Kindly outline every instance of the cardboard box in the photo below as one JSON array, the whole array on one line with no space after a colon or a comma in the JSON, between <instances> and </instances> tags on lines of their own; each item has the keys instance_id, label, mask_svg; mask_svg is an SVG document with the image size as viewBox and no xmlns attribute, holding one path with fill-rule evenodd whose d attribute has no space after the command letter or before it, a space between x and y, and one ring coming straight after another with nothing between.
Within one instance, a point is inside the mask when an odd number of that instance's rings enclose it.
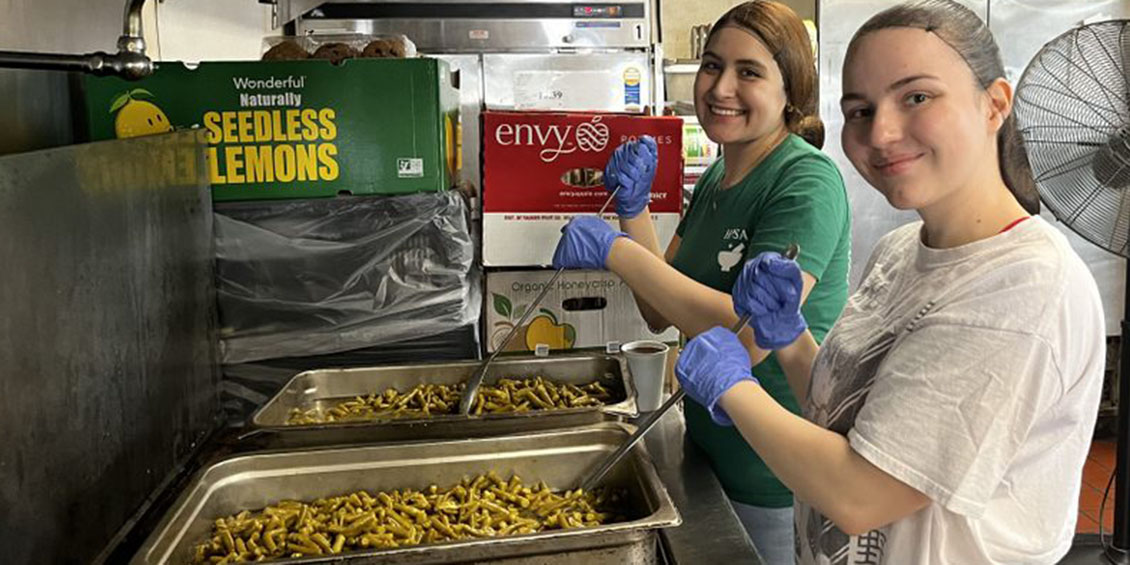
<instances>
[{"instance_id":1,"label":"cardboard box","mask_svg":"<svg viewBox=\"0 0 1130 565\"><path fill-rule=\"evenodd\" d=\"M87 124L92 141L157 133L174 128L203 127L209 140L208 162L215 201L324 197L339 194L397 194L445 190L453 184L457 155L458 94L445 62L434 59L353 59L336 66L325 60L270 62L207 62L191 68L181 63L160 63L154 75L133 83L113 77L85 77L84 83Z\"/></svg>"},{"instance_id":2,"label":"cardboard box","mask_svg":"<svg viewBox=\"0 0 1130 565\"><path fill-rule=\"evenodd\" d=\"M615 274L605 271L564 271L533 315L508 344L505 351L536 351L539 343L553 350L599 347L604 348L610 343L621 344L640 339L649 339L670 342L678 340L678 329L671 328L659 334L652 333L639 313L630 288ZM488 352L494 352L508 333L520 319L553 275L552 270L490 272L486 274L485 337Z\"/></svg>"},{"instance_id":3,"label":"cardboard box","mask_svg":"<svg viewBox=\"0 0 1130 565\"><path fill-rule=\"evenodd\" d=\"M550 264L563 225L578 214L596 214L609 196L603 186L603 171L615 148L625 141L647 134L655 138L659 148L659 162L652 188L651 212L656 224L661 246L666 246L674 234L682 209L683 139L682 118L584 113L514 112L484 112L483 117L483 264L489 266L538 266ZM606 219L615 220L615 209L610 207Z\"/></svg>"}]
</instances>

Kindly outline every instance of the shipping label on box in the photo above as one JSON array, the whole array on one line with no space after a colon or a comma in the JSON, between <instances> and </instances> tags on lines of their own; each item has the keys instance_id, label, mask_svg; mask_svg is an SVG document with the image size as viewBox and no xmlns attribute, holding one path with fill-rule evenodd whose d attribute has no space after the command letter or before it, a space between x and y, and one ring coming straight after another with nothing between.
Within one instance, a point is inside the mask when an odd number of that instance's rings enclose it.
<instances>
[{"instance_id":1,"label":"shipping label on box","mask_svg":"<svg viewBox=\"0 0 1130 565\"><path fill-rule=\"evenodd\" d=\"M443 190L452 186L457 159L458 91L443 60L421 59L355 59L336 66L325 60L273 62L212 62L190 67L180 63L161 63L153 75L135 83L112 77L85 77L84 88L87 124L91 140L131 137L197 126L206 132L209 146L207 158L215 201L322 197L340 194L396 194Z\"/></svg>"},{"instance_id":2,"label":"shipping label on box","mask_svg":"<svg viewBox=\"0 0 1130 565\"><path fill-rule=\"evenodd\" d=\"M490 214L484 213L482 220L483 230L483 264L492 267L509 266L547 266L551 264L554 251L561 236L561 228L577 214L552 214L536 213ZM680 218L680 214L666 213L653 213L652 216L661 250L665 250L675 234ZM616 230L620 229L616 214L606 214L602 217Z\"/></svg>"},{"instance_id":3,"label":"shipping label on box","mask_svg":"<svg viewBox=\"0 0 1130 565\"><path fill-rule=\"evenodd\" d=\"M613 114L525 112L485 112L483 116L483 263L488 266L532 266L549 264L563 225L577 214L596 214L609 196L603 185L603 170L614 150L622 143L646 134L656 139L659 150L659 160L651 194L650 211L655 221L661 245L665 246L674 233L682 208L682 119L675 117L656 117Z\"/></svg>"},{"instance_id":4,"label":"shipping label on box","mask_svg":"<svg viewBox=\"0 0 1130 565\"><path fill-rule=\"evenodd\" d=\"M671 328L659 334L652 333L638 311L631 289L615 274L605 271L565 271L558 279L526 324L519 328L515 336L506 347L505 351L536 351L539 345L555 350L596 347L604 347L610 342L623 343L641 339L649 339L672 342L678 340L678 329ZM485 336L489 353L495 351L553 276L552 270L491 272L486 274L486 295Z\"/></svg>"}]
</instances>

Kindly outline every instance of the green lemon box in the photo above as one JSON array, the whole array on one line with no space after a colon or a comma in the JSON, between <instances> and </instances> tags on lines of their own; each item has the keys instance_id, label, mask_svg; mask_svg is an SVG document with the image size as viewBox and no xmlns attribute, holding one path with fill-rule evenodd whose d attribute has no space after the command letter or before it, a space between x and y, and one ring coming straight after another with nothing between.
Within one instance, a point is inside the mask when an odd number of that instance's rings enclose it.
<instances>
[{"instance_id":1,"label":"green lemon box","mask_svg":"<svg viewBox=\"0 0 1130 565\"><path fill-rule=\"evenodd\" d=\"M205 62L192 67L178 62L160 64L153 75L137 82L110 77L83 78L84 111L90 140L130 137L192 127L203 128L209 143L207 159L215 201L325 197L340 194L398 194L445 190L452 186L458 161L458 89L445 62L428 58L404 59L353 59L338 65L322 60L271 62Z\"/></svg>"}]
</instances>

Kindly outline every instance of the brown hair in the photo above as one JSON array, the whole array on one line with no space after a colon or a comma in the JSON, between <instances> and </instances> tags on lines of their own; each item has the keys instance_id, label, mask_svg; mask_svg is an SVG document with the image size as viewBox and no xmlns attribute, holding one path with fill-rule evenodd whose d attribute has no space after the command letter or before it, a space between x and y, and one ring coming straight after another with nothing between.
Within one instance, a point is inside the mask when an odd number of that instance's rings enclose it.
<instances>
[{"instance_id":1,"label":"brown hair","mask_svg":"<svg viewBox=\"0 0 1130 565\"><path fill-rule=\"evenodd\" d=\"M771 0L751 0L733 7L716 21L706 39L705 44L709 43L717 31L726 26L732 26L748 31L760 39L772 53L782 75L787 99L784 120L787 128L818 148L822 147L824 140L824 126L817 113L817 74L809 36L804 24L797 14L785 4Z\"/></svg>"},{"instance_id":2,"label":"brown hair","mask_svg":"<svg viewBox=\"0 0 1130 565\"><path fill-rule=\"evenodd\" d=\"M979 88L985 89L997 79L1005 77L1000 51L989 29L973 11L951 0L920 0L897 5L873 16L856 32L849 44L845 61L850 57L859 40L869 33L892 27L905 27L921 29L934 34L960 55L970 68ZM1035 214L1040 211L1040 201L1023 142L1018 130L1014 116L1010 114L999 129L997 137L999 167L1003 180L1019 203L1030 213Z\"/></svg>"}]
</instances>

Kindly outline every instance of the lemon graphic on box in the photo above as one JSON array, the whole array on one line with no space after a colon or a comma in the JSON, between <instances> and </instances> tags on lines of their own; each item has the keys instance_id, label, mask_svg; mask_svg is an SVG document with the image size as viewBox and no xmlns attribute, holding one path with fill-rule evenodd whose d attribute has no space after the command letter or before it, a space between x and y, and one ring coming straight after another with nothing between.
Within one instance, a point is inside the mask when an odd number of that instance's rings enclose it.
<instances>
[{"instance_id":1,"label":"lemon graphic on box","mask_svg":"<svg viewBox=\"0 0 1130 565\"><path fill-rule=\"evenodd\" d=\"M117 138L126 138L150 135L172 131L173 127L163 110L153 103L142 99L142 97L155 98L153 94L145 89L137 88L121 94L112 103L109 113L117 113L115 120L115 134Z\"/></svg>"},{"instance_id":2,"label":"lemon graphic on box","mask_svg":"<svg viewBox=\"0 0 1130 565\"><path fill-rule=\"evenodd\" d=\"M571 323L558 323L557 314L542 307L526 326L519 327L514 337L505 347L504 351L534 351L538 344L546 344L552 349L571 349L576 341L576 329ZM500 347L507 334L514 328L514 324L521 319L528 305L521 305L515 308L507 297L496 293L492 293L493 305L496 312L507 320L495 322L491 338L493 348Z\"/></svg>"}]
</instances>

